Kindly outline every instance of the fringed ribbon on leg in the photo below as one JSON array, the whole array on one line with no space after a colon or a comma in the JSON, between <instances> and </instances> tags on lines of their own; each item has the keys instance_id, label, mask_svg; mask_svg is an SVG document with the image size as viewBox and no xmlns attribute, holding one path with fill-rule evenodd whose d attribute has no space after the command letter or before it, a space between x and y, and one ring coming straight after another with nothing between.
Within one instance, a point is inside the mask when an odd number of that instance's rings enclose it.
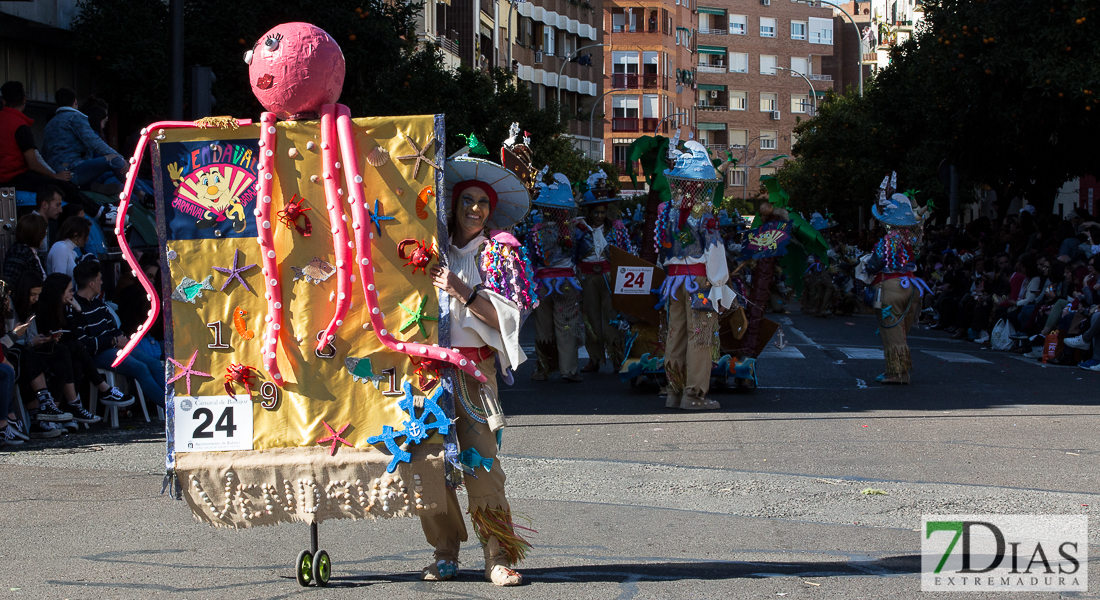
<instances>
[{"instance_id":1,"label":"fringed ribbon on leg","mask_svg":"<svg viewBox=\"0 0 1100 600\"><path fill-rule=\"evenodd\" d=\"M535 530L517 525L512 520L511 510L496 508L478 507L470 511L471 519L476 535L483 546L487 544L490 538L495 538L499 544L500 549L510 566L517 564L525 558L528 550L532 548L531 544L515 532L516 528L537 534Z\"/></svg>"}]
</instances>

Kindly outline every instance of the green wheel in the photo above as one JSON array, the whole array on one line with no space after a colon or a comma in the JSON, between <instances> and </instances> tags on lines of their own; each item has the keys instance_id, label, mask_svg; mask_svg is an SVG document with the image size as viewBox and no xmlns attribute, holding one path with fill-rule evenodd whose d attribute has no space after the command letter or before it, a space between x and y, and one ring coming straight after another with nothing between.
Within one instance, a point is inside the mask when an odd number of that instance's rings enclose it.
<instances>
[{"instance_id":1,"label":"green wheel","mask_svg":"<svg viewBox=\"0 0 1100 600\"><path fill-rule=\"evenodd\" d=\"M331 560L326 550L318 550L313 558L312 565L312 576L313 580L317 586L327 586L331 573Z\"/></svg>"},{"instance_id":2,"label":"green wheel","mask_svg":"<svg viewBox=\"0 0 1100 600\"><path fill-rule=\"evenodd\" d=\"M309 550L304 550L297 556L296 567L296 579L300 586L305 587L309 586L314 579L314 560L312 555Z\"/></svg>"}]
</instances>

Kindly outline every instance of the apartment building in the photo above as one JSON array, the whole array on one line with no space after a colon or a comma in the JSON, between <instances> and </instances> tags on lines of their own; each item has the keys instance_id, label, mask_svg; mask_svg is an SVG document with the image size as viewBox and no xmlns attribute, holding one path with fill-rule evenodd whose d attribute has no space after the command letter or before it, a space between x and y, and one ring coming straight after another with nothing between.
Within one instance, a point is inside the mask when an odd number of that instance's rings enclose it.
<instances>
[{"instance_id":1,"label":"apartment building","mask_svg":"<svg viewBox=\"0 0 1100 600\"><path fill-rule=\"evenodd\" d=\"M584 150L598 144L599 135L592 136L589 131L589 109L602 92L601 70L603 61L599 46L603 37L600 21L602 10L602 0L535 0L516 4L517 19L515 41L511 63L520 84L528 86L535 104L540 108L546 108L558 103L566 107L569 134L579 149Z\"/></svg>"},{"instance_id":2,"label":"apartment building","mask_svg":"<svg viewBox=\"0 0 1100 600\"><path fill-rule=\"evenodd\" d=\"M822 73L823 58L833 55L834 23L832 9L791 0L699 0L699 34L697 53L698 86L695 104L697 139L719 155L729 149L741 164L727 173L726 194L744 197L753 196L758 188L758 176L774 172L782 163L760 166L779 155L789 155L793 144L792 131L797 122L813 115L818 98L833 86L832 77Z\"/></svg>"},{"instance_id":3,"label":"apartment building","mask_svg":"<svg viewBox=\"0 0 1100 600\"><path fill-rule=\"evenodd\" d=\"M682 140L694 134L692 128L696 89L695 47L699 36L699 17L694 0L605 0L604 25L606 32L604 53L605 67L603 79L605 97L596 111L607 116L600 123L605 145L594 158L616 163L624 172L629 147L638 137L655 133L670 137L678 126L682 128Z\"/></svg>"},{"instance_id":4,"label":"apartment building","mask_svg":"<svg viewBox=\"0 0 1100 600\"><path fill-rule=\"evenodd\" d=\"M455 70L462 64L472 68L506 67L508 63L506 58L514 31L514 7L508 3L495 0L425 0L417 28L417 38L422 43L436 43L442 48L444 65ZM509 18L513 26L509 28Z\"/></svg>"},{"instance_id":5,"label":"apartment building","mask_svg":"<svg viewBox=\"0 0 1100 600\"><path fill-rule=\"evenodd\" d=\"M849 89L858 90L859 71L862 67L864 80L869 79L875 72L888 66L892 47L909 39L914 33L924 15L923 3L919 0L864 0L860 1L836 2L843 11L834 10L834 25L836 36L833 57L825 59L823 64L824 72L834 78L836 90L841 93Z\"/></svg>"}]
</instances>

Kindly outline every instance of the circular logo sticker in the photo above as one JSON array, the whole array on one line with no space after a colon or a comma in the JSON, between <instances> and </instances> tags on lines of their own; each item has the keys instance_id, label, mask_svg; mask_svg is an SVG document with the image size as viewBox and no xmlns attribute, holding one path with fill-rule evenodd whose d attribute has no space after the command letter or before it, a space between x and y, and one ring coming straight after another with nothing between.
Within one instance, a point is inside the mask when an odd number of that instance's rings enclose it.
<instances>
[{"instance_id":1,"label":"circular logo sticker","mask_svg":"<svg viewBox=\"0 0 1100 600\"><path fill-rule=\"evenodd\" d=\"M185 399L179 402L179 406L180 410L185 411L190 411L192 408L192 401L189 399Z\"/></svg>"}]
</instances>

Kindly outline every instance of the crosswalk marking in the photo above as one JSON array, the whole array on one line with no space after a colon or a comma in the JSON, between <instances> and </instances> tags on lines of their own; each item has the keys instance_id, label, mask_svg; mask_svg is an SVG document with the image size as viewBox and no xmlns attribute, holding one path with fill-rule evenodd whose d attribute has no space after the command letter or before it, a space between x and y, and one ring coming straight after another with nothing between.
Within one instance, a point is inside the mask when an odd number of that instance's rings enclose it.
<instances>
[{"instance_id":1,"label":"crosswalk marking","mask_svg":"<svg viewBox=\"0 0 1100 600\"><path fill-rule=\"evenodd\" d=\"M957 352L924 350L922 351L946 362L959 363L988 363L991 362L968 354Z\"/></svg>"},{"instance_id":2,"label":"crosswalk marking","mask_svg":"<svg viewBox=\"0 0 1100 600\"><path fill-rule=\"evenodd\" d=\"M868 360L884 360L884 351L880 348L866 348L844 347L838 347L837 350L841 351L850 359L854 359L859 360L863 359Z\"/></svg>"},{"instance_id":3,"label":"crosswalk marking","mask_svg":"<svg viewBox=\"0 0 1100 600\"><path fill-rule=\"evenodd\" d=\"M777 359L802 359L806 358L798 348L792 345L788 345L781 349L775 348L774 344L770 344L760 353L759 358L764 359L770 358Z\"/></svg>"}]
</instances>

